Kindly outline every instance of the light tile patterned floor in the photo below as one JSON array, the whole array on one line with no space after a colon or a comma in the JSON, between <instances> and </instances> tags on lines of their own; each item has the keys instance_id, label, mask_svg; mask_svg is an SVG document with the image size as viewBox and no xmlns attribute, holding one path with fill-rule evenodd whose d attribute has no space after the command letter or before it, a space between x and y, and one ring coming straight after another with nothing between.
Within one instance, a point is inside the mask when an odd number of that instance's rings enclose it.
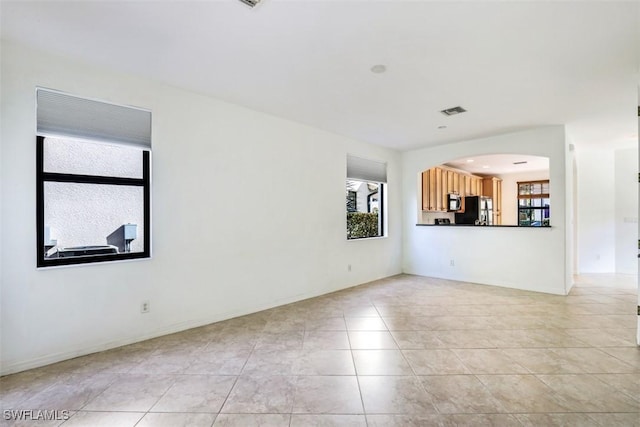
<instances>
[{"instance_id":1,"label":"light tile patterned floor","mask_svg":"<svg viewBox=\"0 0 640 427\"><path fill-rule=\"evenodd\" d=\"M603 276L579 277L569 297L557 296L406 275L400 275L325 296L9 376L0 379L2 409L69 410L69 420L18 423L1 419L0 425L151 427L155 426L449 426L640 426L640 348L635 344L637 292L635 277Z\"/></svg>"}]
</instances>

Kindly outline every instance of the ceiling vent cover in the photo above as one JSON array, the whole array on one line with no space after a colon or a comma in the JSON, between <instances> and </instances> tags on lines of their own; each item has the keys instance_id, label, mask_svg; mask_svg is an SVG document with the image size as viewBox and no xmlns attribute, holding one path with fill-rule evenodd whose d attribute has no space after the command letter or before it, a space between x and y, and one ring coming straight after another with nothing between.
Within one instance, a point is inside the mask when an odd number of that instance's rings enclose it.
<instances>
[{"instance_id":1,"label":"ceiling vent cover","mask_svg":"<svg viewBox=\"0 0 640 427\"><path fill-rule=\"evenodd\" d=\"M456 106L456 107L445 109L446 110L441 110L441 113L447 116L450 116L459 114L468 111L466 110L460 106Z\"/></svg>"},{"instance_id":2,"label":"ceiling vent cover","mask_svg":"<svg viewBox=\"0 0 640 427\"><path fill-rule=\"evenodd\" d=\"M261 0L239 0L243 3L253 8L254 7L259 4Z\"/></svg>"}]
</instances>

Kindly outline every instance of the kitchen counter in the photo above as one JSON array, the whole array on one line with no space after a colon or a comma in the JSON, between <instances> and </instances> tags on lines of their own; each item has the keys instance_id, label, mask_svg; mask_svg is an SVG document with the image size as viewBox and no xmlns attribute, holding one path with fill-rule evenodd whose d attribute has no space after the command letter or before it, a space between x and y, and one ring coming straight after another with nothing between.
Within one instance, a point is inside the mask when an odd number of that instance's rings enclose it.
<instances>
[{"instance_id":1,"label":"kitchen counter","mask_svg":"<svg viewBox=\"0 0 640 427\"><path fill-rule=\"evenodd\" d=\"M443 227L463 227L486 228L516 228L539 229L548 229L552 226L529 226L507 225L486 225L464 224L422 224L418 223L416 226Z\"/></svg>"}]
</instances>

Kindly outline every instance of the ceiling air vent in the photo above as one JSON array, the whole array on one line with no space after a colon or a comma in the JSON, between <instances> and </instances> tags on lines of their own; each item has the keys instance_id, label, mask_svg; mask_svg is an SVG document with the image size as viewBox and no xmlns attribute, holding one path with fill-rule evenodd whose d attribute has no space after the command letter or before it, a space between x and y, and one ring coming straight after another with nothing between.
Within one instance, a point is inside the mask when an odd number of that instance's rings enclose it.
<instances>
[{"instance_id":1,"label":"ceiling air vent","mask_svg":"<svg viewBox=\"0 0 640 427\"><path fill-rule=\"evenodd\" d=\"M466 110L460 106L456 106L456 107L445 109L446 110L441 110L441 113L447 116L450 116L459 114L468 111Z\"/></svg>"},{"instance_id":2,"label":"ceiling air vent","mask_svg":"<svg viewBox=\"0 0 640 427\"><path fill-rule=\"evenodd\" d=\"M258 4L259 4L261 0L239 0L243 3L253 8L254 7Z\"/></svg>"}]
</instances>

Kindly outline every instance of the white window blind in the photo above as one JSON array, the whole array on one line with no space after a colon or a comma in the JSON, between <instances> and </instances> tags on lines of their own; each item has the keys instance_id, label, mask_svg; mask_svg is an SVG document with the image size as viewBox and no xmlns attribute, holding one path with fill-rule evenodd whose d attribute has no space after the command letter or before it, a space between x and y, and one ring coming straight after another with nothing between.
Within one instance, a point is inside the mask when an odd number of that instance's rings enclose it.
<instances>
[{"instance_id":1,"label":"white window blind","mask_svg":"<svg viewBox=\"0 0 640 427\"><path fill-rule=\"evenodd\" d=\"M62 136L107 142L115 142L151 148L151 112L146 110L87 99L45 89L37 88L37 134L44 136Z\"/></svg>"},{"instance_id":2,"label":"white window blind","mask_svg":"<svg viewBox=\"0 0 640 427\"><path fill-rule=\"evenodd\" d=\"M365 159L347 154L347 178L363 181L386 183L387 179L386 163Z\"/></svg>"}]
</instances>

